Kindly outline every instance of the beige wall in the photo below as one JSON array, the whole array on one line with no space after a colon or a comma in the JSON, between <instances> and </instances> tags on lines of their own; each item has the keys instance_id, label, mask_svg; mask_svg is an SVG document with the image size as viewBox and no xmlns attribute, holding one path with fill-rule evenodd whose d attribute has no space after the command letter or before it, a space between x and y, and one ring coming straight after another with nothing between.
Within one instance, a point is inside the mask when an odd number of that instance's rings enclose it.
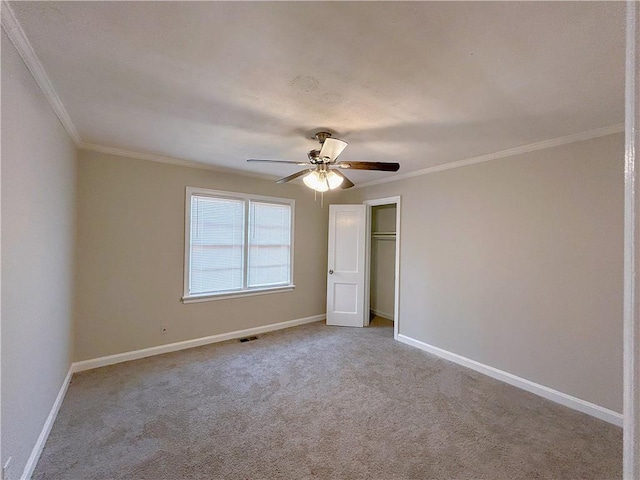
<instances>
[{"instance_id":1,"label":"beige wall","mask_svg":"<svg viewBox=\"0 0 640 480\"><path fill-rule=\"evenodd\" d=\"M619 134L351 191L340 200L344 203L402 195L400 333L616 411L622 411L623 135Z\"/></svg>"},{"instance_id":2,"label":"beige wall","mask_svg":"<svg viewBox=\"0 0 640 480\"><path fill-rule=\"evenodd\" d=\"M11 479L18 479L34 446L70 366L72 353L72 302L76 151L74 146L11 43L2 30L2 100L1 177L2 255L1 286L2 346L1 350L2 406L2 465L11 456Z\"/></svg>"},{"instance_id":3,"label":"beige wall","mask_svg":"<svg viewBox=\"0 0 640 480\"><path fill-rule=\"evenodd\" d=\"M395 253L396 245L394 240L377 238L373 237L371 243L370 286L370 309L376 313L387 318L393 318L394 312L395 278ZM372 206L371 219L373 232L393 232L396 228L396 205Z\"/></svg>"},{"instance_id":4,"label":"beige wall","mask_svg":"<svg viewBox=\"0 0 640 480\"><path fill-rule=\"evenodd\" d=\"M314 202L313 191L297 185L278 185L274 182L196 169L89 152L80 152L78 192L78 249L75 360L81 360L322 314L326 311L326 256L328 208ZM296 199L294 278L296 290L288 292L182 305L184 249L184 207L186 186L291 198ZM160 333L163 325L169 327L166 334Z\"/></svg>"}]
</instances>

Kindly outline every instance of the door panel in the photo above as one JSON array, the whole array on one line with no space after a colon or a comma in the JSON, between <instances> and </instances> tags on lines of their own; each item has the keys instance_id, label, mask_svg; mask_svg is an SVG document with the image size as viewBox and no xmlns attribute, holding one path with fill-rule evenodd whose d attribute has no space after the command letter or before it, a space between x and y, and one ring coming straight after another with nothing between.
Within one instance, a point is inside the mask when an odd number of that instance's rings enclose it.
<instances>
[{"instance_id":1,"label":"door panel","mask_svg":"<svg viewBox=\"0 0 640 480\"><path fill-rule=\"evenodd\" d=\"M358 294L357 285L341 283L335 282L333 291L334 293L334 312L339 313L348 313L357 314L357 296Z\"/></svg>"},{"instance_id":2,"label":"door panel","mask_svg":"<svg viewBox=\"0 0 640 480\"><path fill-rule=\"evenodd\" d=\"M328 267L327 286L327 325L363 327L365 319L364 304L365 263L366 205L330 205L329 222Z\"/></svg>"},{"instance_id":3,"label":"door panel","mask_svg":"<svg viewBox=\"0 0 640 480\"><path fill-rule=\"evenodd\" d=\"M359 233L359 220L357 211L336 211L335 224L335 250L334 271L338 271L352 273L357 273L358 269L358 244L357 240Z\"/></svg>"}]
</instances>

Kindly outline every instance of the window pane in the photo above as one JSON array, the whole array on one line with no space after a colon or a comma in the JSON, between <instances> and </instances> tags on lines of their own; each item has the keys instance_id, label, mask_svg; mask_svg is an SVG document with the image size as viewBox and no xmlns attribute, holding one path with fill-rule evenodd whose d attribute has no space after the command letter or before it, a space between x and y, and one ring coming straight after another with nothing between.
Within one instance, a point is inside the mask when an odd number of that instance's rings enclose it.
<instances>
[{"instance_id":1,"label":"window pane","mask_svg":"<svg viewBox=\"0 0 640 480\"><path fill-rule=\"evenodd\" d=\"M278 204L250 201L249 219L250 227L249 233L248 276L248 286L253 287L286 284L290 283L291 215L291 206Z\"/></svg>"},{"instance_id":2,"label":"window pane","mask_svg":"<svg viewBox=\"0 0 640 480\"><path fill-rule=\"evenodd\" d=\"M207 293L243 289L243 248L244 200L239 200L192 195L191 200L191 245L189 294Z\"/></svg>"}]
</instances>

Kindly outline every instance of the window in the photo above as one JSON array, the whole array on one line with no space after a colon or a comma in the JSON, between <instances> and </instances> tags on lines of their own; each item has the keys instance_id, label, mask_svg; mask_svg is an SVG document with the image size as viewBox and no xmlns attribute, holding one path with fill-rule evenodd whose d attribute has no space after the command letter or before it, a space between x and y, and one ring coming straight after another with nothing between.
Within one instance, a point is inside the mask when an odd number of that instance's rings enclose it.
<instances>
[{"instance_id":1,"label":"window","mask_svg":"<svg viewBox=\"0 0 640 480\"><path fill-rule=\"evenodd\" d=\"M249 195L187 187L186 202L184 302L197 301L241 295L264 293L293 289L292 272L294 200Z\"/></svg>"}]
</instances>

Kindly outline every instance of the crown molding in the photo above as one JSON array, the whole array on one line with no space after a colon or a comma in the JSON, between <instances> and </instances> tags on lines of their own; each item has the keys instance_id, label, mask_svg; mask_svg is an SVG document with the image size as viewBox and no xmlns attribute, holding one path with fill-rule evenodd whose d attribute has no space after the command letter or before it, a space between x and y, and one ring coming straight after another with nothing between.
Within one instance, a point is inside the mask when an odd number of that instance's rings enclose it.
<instances>
[{"instance_id":1,"label":"crown molding","mask_svg":"<svg viewBox=\"0 0 640 480\"><path fill-rule=\"evenodd\" d=\"M0 8L1 10L1 23L2 27L19 54L63 126L76 145L79 146L82 142L80 135L53 86L34 50L27 38L23 29L17 20L11 7L6 0L2 0Z\"/></svg>"},{"instance_id":2,"label":"crown molding","mask_svg":"<svg viewBox=\"0 0 640 480\"><path fill-rule=\"evenodd\" d=\"M123 157L149 161L179 166L199 169L212 171L220 173L237 175L264 180L276 180L278 177L272 175L255 173L237 170L236 169L221 167L209 164L149 153L130 150L96 144L90 144L82 142L78 147L81 150L89 151Z\"/></svg>"},{"instance_id":3,"label":"crown molding","mask_svg":"<svg viewBox=\"0 0 640 480\"><path fill-rule=\"evenodd\" d=\"M525 145L501 151L430 167L423 169L359 184L352 188L363 188L452 169L508 157L596 138L612 134L624 132L624 124L616 124L611 126L586 131L566 136ZM274 180L279 177L271 175L246 172L183 159L101 145L80 142L79 149L114 155L124 157L145 160L186 167L208 170L223 173L239 175L264 180Z\"/></svg>"},{"instance_id":4,"label":"crown molding","mask_svg":"<svg viewBox=\"0 0 640 480\"><path fill-rule=\"evenodd\" d=\"M246 176L266 180L272 180L278 177L270 175L253 173L215 166L203 163L95 144L84 143L34 50L7 0L0 0L1 25L65 129L79 149L156 162ZM367 182L357 185L353 188L362 188L401 180L521 154L623 132L624 123L596 129L487 154L443 164Z\"/></svg>"},{"instance_id":5,"label":"crown molding","mask_svg":"<svg viewBox=\"0 0 640 480\"><path fill-rule=\"evenodd\" d=\"M409 172L363 183L355 186L354 188L362 188L401 180L466 166L517 155L587 140L612 134L624 132L624 124L622 123L582 132L513 148L479 156L434 166L419 170Z\"/></svg>"}]
</instances>

